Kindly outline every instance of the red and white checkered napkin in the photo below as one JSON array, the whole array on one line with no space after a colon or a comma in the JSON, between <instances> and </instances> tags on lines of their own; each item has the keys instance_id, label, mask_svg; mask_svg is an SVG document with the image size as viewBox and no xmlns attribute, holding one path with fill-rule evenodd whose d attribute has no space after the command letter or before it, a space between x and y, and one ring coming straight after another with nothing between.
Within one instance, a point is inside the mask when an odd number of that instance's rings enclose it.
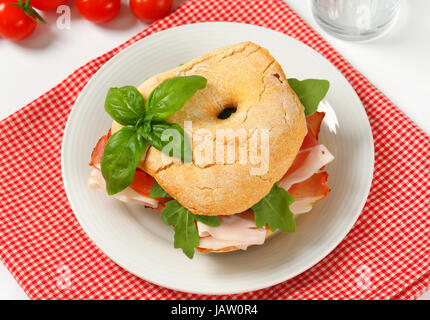
<instances>
[{"instance_id":1,"label":"red and white checkered napkin","mask_svg":"<svg viewBox=\"0 0 430 320\"><path fill-rule=\"evenodd\" d=\"M223 299L408 299L417 297L430 286L429 181L430 138L412 122L363 76L359 73L281 0L189 0L170 16L155 23L119 47L93 60L80 68L54 88L0 123L0 258L31 298L142 299L218 298ZM200 296L178 292L154 285L136 277L121 268L103 254L86 235L78 223L68 203L63 186L60 169L60 150L63 131L69 112L79 93L94 73L107 61L125 47L150 34L173 26L204 21L235 21L268 27L298 39L322 54L336 66L352 84L364 104L372 127L375 145L375 168L373 185L363 212L352 230L337 248L321 262L295 278L267 289L230 296ZM67 289L67 275L71 280L71 287Z\"/></svg>"}]
</instances>

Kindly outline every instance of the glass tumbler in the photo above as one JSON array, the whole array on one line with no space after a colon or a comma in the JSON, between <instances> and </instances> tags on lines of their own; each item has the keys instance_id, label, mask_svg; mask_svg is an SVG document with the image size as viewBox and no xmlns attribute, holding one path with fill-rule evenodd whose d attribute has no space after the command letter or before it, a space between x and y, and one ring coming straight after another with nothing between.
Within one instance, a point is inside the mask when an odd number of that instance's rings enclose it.
<instances>
[{"instance_id":1,"label":"glass tumbler","mask_svg":"<svg viewBox=\"0 0 430 320\"><path fill-rule=\"evenodd\" d=\"M400 0L312 0L312 13L317 23L328 33L340 39L352 41L361 41L373 39L381 35L388 30L394 23L399 11L399 4Z\"/></svg>"}]
</instances>

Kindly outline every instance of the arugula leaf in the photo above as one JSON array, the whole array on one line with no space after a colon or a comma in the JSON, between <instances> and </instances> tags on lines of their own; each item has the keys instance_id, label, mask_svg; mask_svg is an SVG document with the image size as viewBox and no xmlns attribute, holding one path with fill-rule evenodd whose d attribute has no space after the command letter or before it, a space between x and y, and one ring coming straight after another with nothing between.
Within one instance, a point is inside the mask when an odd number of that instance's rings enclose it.
<instances>
[{"instance_id":1,"label":"arugula leaf","mask_svg":"<svg viewBox=\"0 0 430 320\"><path fill-rule=\"evenodd\" d=\"M328 92L329 88L329 81L325 80L313 79L308 79L300 81L294 78L289 78L288 82L291 88L294 90L305 109L305 116L308 116L314 113L317 109L319 104Z\"/></svg>"},{"instance_id":2,"label":"arugula leaf","mask_svg":"<svg viewBox=\"0 0 430 320\"><path fill-rule=\"evenodd\" d=\"M171 198L171 196L159 185L157 181L156 180L150 191L149 197L156 199L159 198Z\"/></svg>"},{"instance_id":3,"label":"arugula leaf","mask_svg":"<svg viewBox=\"0 0 430 320\"><path fill-rule=\"evenodd\" d=\"M220 225L220 222L217 216L212 216L198 215L194 215L194 216L196 220L205 224L209 226L213 226L215 227Z\"/></svg>"},{"instance_id":4,"label":"arugula leaf","mask_svg":"<svg viewBox=\"0 0 430 320\"><path fill-rule=\"evenodd\" d=\"M208 225L213 226L219 225L220 222L216 216L201 218L204 216L195 215L185 208L176 200L173 200L166 203L166 205L162 212L161 217L164 224L169 225L175 225L174 246L176 248L181 248L184 253L188 258L192 259L194 255L194 250L199 244L199 236L195 221L197 220Z\"/></svg>"},{"instance_id":5,"label":"arugula leaf","mask_svg":"<svg viewBox=\"0 0 430 320\"><path fill-rule=\"evenodd\" d=\"M110 137L105 147L101 161L101 168L102 174L106 182L106 189L108 194L112 195L121 191L130 185L134 179L136 168L140 160L146 149L147 143L143 137L139 135L134 127L123 127L123 128Z\"/></svg>"},{"instance_id":6,"label":"arugula leaf","mask_svg":"<svg viewBox=\"0 0 430 320\"><path fill-rule=\"evenodd\" d=\"M259 202L252 207L254 214L256 226L260 228L267 224L272 232L278 229L284 232L295 232L296 228L294 217L294 215L289 208L294 201L294 198L285 190L279 187L275 184L267 195Z\"/></svg>"},{"instance_id":7,"label":"arugula leaf","mask_svg":"<svg viewBox=\"0 0 430 320\"><path fill-rule=\"evenodd\" d=\"M182 127L176 124L167 123L167 122L163 120L146 122L139 129L139 131L152 146L171 157L176 156L185 162L189 162L192 157L191 146L189 140Z\"/></svg>"},{"instance_id":8,"label":"arugula leaf","mask_svg":"<svg viewBox=\"0 0 430 320\"><path fill-rule=\"evenodd\" d=\"M192 76L176 77L171 78L163 82L152 91L147 101L146 108L148 117L154 120L161 120L166 118L181 109L184 105L197 91L206 87L207 81L204 77L195 75Z\"/></svg>"},{"instance_id":9,"label":"arugula leaf","mask_svg":"<svg viewBox=\"0 0 430 320\"><path fill-rule=\"evenodd\" d=\"M125 86L120 88L110 88L107 94L105 102L105 109L108 114L118 123L124 125L135 125L138 121L144 117L145 111L144 103L144 99L142 95L135 87L131 86Z\"/></svg>"},{"instance_id":10,"label":"arugula leaf","mask_svg":"<svg viewBox=\"0 0 430 320\"><path fill-rule=\"evenodd\" d=\"M194 248L199 245L199 236L198 231L195 225L194 218L191 212L190 212L185 208L180 205L176 200L166 202L166 205L162 212L161 218L163 222L167 225L175 225L174 246L176 248L181 248L186 256L191 259L194 255Z\"/></svg>"}]
</instances>

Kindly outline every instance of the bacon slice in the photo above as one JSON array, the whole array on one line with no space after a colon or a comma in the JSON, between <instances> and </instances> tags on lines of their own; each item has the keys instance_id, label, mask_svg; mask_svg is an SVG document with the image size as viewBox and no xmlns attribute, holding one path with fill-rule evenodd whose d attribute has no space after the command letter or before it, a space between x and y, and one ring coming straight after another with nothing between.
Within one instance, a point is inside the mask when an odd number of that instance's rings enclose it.
<instances>
[{"instance_id":1,"label":"bacon slice","mask_svg":"<svg viewBox=\"0 0 430 320\"><path fill-rule=\"evenodd\" d=\"M322 199L330 192L330 188L328 186L328 176L327 172L320 172L316 173L306 180L299 183L293 185L288 191L295 199L295 201L290 207L291 211L295 214L299 214L307 212L311 210L313 204Z\"/></svg>"},{"instance_id":2,"label":"bacon slice","mask_svg":"<svg viewBox=\"0 0 430 320\"><path fill-rule=\"evenodd\" d=\"M317 140L319 135L321 124L325 116L325 112L316 112L311 115L306 117L307 126L310 131L315 137Z\"/></svg>"},{"instance_id":3,"label":"bacon slice","mask_svg":"<svg viewBox=\"0 0 430 320\"><path fill-rule=\"evenodd\" d=\"M299 183L293 185L288 191L295 199L300 199L308 197L319 196L323 196L327 195L330 191L328 184L328 172L320 172L314 174L306 180Z\"/></svg>"},{"instance_id":4,"label":"bacon slice","mask_svg":"<svg viewBox=\"0 0 430 320\"><path fill-rule=\"evenodd\" d=\"M325 114L324 112L316 112L311 115L307 117L306 118L307 125L308 131L306 136L305 137L301 147L300 150L302 150L310 148L318 144L318 137L320 130L321 124Z\"/></svg>"},{"instance_id":5,"label":"bacon slice","mask_svg":"<svg viewBox=\"0 0 430 320\"><path fill-rule=\"evenodd\" d=\"M100 138L92 152L90 165L95 167L95 168L99 169L99 165L104 151L104 149L108 140L111 135L111 130L109 130L108 134L103 136Z\"/></svg>"}]
</instances>

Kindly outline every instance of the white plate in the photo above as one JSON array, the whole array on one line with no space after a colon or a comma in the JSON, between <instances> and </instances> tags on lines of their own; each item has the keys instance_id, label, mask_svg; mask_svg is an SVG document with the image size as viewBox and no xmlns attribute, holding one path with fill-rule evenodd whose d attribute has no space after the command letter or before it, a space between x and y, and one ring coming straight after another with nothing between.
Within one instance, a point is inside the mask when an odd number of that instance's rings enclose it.
<instances>
[{"instance_id":1,"label":"white plate","mask_svg":"<svg viewBox=\"0 0 430 320\"><path fill-rule=\"evenodd\" d=\"M370 188L373 170L373 142L370 127L362 105L355 92L340 72L319 54L300 42L275 31L250 25L230 23L202 23L182 26L154 34L127 48L104 65L94 76L81 93L69 117L64 135L62 150L62 173L67 195L73 210L85 231L103 252L121 266L137 276L159 285L181 291L205 294L230 294L259 289L273 285L294 277L317 263L339 244L354 224L363 207ZM297 232L293 234L282 233L270 238L264 245L252 247L246 251L221 254L196 254L193 260L189 260L180 250L173 248L173 229L162 224L158 213L138 206L123 204L98 191L88 190L87 181L90 170L88 164L91 152L99 138L107 132L112 122L103 107L107 89L112 86L138 85L151 75L167 70L218 47L249 40L267 48L283 67L288 77L329 79L331 85L327 99L334 109L340 125L335 136L326 125L322 127L321 140L337 158L328 167L331 192L327 198L317 204L312 211L297 219Z\"/></svg>"}]
</instances>

